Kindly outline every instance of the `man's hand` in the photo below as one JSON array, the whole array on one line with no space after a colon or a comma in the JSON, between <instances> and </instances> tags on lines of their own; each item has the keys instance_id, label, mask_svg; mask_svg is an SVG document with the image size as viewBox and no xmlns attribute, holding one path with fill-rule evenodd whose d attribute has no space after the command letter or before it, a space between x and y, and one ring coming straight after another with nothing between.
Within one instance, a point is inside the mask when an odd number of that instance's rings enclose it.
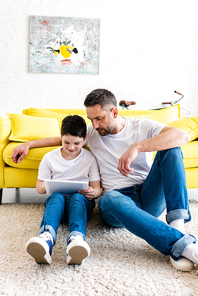
<instances>
[{"instance_id":1,"label":"man's hand","mask_svg":"<svg viewBox=\"0 0 198 296\"><path fill-rule=\"evenodd\" d=\"M88 189L84 189L77 192L81 194L89 200L91 200L95 198L96 196L95 197L95 192L93 188L92 187L88 187Z\"/></svg>"},{"instance_id":2,"label":"man's hand","mask_svg":"<svg viewBox=\"0 0 198 296\"><path fill-rule=\"evenodd\" d=\"M13 162L17 164L18 162L19 164L28 153L29 151L29 143L27 142L25 143L24 143L20 145L13 149L12 158Z\"/></svg>"},{"instance_id":3,"label":"man's hand","mask_svg":"<svg viewBox=\"0 0 198 296\"><path fill-rule=\"evenodd\" d=\"M138 150L136 146L137 145L133 145L120 157L118 165L118 169L124 176L128 177L128 174L132 172L133 170L132 166L131 168L130 166L133 161L134 161L138 154Z\"/></svg>"}]
</instances>

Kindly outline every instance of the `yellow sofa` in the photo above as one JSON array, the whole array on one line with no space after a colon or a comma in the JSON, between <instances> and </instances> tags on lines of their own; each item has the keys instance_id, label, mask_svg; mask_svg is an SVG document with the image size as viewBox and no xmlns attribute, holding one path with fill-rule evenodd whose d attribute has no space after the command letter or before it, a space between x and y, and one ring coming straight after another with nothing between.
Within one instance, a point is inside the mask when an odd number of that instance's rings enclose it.
<instances>
[{"instance_id":1,"label":"yellow sofa","mask_svg":"<svg viewBox=\"0 0 198 296\"><path fill-rule=\"evenodd\" d=\"M59 136L61 123L62 119L69 114L77 114L82 116L86 121L87 125L92 123L86 118L86 109L42 109L31 108L23 110L22 114L8 114L8 118L0 117L0 203L1 203L3 188L35 188L39 164L44 154L57 147L46 147L30 149L29 153L20 164L15 164L11 158L13 149L21 143L30 140L52 136ZM181 118L179 104L167 108L158 110L118 110L121 116L138 118L145 117L173 126L186 130L190 136L190 141L185 145L181 147L184 155L184 162L187 179L187 188L198 188L198 116L189 118Z\"/></svg>"}]
</instances>

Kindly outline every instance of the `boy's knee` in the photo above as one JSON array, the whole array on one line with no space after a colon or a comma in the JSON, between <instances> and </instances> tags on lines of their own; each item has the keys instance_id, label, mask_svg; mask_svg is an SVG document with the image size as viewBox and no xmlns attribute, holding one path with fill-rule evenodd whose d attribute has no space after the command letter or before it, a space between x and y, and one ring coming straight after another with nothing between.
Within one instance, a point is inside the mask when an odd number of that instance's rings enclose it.
<instances>
[{"instance_id":1,"label":"boy's knee","mask_svg":"<svg viewBox=\"0 0 198 296\"><path fill-rule=\"evenodd\" d=\"M65 203L65 198L62 194L58 193L55 193L51 195L46 199L45 204L45 206L50 203L52 202L59 203L59 202L64 205Z\"/></svg>"},{"instance_id":2,"label":"boy's knee","mask_svg":"<svg viewBox=\"0 0 198 296\"><path fill-rule=\"evenodd\" d=\"M76 193L70 197L69 201L72 202L86 202L87 201L86 197L85 197L81 194L80 193Z\"/></svg>"}]
</instances>

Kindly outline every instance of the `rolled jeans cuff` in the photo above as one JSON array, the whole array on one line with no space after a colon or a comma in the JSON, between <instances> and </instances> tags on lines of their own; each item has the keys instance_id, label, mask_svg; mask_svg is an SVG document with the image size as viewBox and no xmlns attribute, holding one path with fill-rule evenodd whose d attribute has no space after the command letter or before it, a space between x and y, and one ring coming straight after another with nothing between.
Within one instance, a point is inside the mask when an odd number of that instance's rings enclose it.
<instances>
[{"instance_id":1,"label":"rolled jeans cuff","mask_svg":"<svg viewBox=\"0 0 198 296\"><path fill-rule=\"evenodd\" d=\"M54 244L55 245L57 237L56 233L53 228L54 227L52 227L49 225L44 225L40 228L39 233L39 235L45 232L46 231L47 231L51 234L53 238Z\"/></svg>"},{"instance_id":2,"label":"rolled jeans cuff","mask_svg":"<svg viewBox=\"0 0 198 296\"><path fill-rule=\"evenodd\" d=\"M171 251L171 257L175 260L177 261L178 260L182 258L181 255L186 247L190 244L192 243L196 243L196 238L194 236L187 234L185 235L174 244Z\"/></svg>"},{"instance_id":3,"label":"rolled jeans cuff","mask_svg":"<svg viewBox=\"0 0 198 296\"><path fill-rule=\"evenodd\" d=\"M67 237L67 242L68 242L71 236L75 236L79 235L82 236L83 240L85 240L85 236L82 232L76 231L72 231L72 233L71 231Z\"/></svg>"},{"instance_id":4,"label":"rolled jeans cuff","mask_svg":"<svg viewBox=\"0 0 198 296\"><path fill-rule=\"evenodd\" d=\"M188 210L184 209L175 209L177 210L173 210L167 213L166 218L167 223L170 224L171 221L179 219L184 219L184 221L185 223L190 221L191 219L190 215Z\"/></svg>"}]
</instances>

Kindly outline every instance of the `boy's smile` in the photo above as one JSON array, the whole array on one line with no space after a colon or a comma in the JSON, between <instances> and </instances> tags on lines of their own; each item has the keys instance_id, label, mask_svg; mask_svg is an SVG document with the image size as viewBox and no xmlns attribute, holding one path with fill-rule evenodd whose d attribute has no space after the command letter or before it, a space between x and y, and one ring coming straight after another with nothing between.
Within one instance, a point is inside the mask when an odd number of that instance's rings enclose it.
<instances>
[{"instance_id":1,"label":"boy's smile","mask_svg":"<svg viewBox=\"0 0 198 296\"><path fill-rule=\"evenodd\" d=\"M76 158L80 153L84 142L84 138L79 137L77 136L73 136L69 134L61 136L62 142L61 154L64 159L70 160Z\"/></svg>"}]
</instances>

